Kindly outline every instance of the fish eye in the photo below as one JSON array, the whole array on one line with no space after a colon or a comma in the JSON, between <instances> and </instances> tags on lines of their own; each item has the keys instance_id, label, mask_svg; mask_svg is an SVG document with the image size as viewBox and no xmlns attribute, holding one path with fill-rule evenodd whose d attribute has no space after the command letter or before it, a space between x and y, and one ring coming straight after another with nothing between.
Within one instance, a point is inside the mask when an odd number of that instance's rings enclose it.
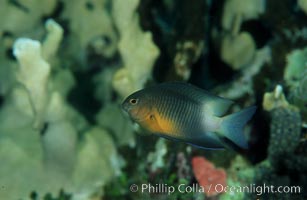
<instances>
[{"instance_id":1,"label":"fish eye","mask_svg":"<svg viewBox=\"0 0 307 200\"><path fill-rule=\"evenodd\" d=\"M139 99L130 99L129 102L133 105L137 104L138 100Z\"/></svg>"}]
</instances>

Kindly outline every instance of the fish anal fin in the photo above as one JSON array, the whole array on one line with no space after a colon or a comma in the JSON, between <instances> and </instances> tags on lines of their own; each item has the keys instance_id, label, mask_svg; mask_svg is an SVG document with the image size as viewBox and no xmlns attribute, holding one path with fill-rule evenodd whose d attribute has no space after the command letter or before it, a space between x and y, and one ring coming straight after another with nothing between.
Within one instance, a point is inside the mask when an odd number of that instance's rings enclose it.
<instances>
[{"instance_id":1,"label":"fish anal fin","mask_svg":"<svg viewBox=\"0 0 307 200\"><path fill-rule=\"evenodd\" d=\"M205 147L191 143L188 142L186 143L194 147L203 149L208 150L223 150L226 148L222 147Z\"/></svg>"},{"instance_id":2,"label":"fish anal fin","mask_svg":"<svg viewBox=\"0 0 307 200\"><path fill-rule=\"evenodd\" d=\"M207 135L202 134L202 136L198 137L187 138L183 138L173 137L169 135L166 135L162 133L154 133L157 135L166 139L178 142L183 142L192 146L198 148L209 150L221 150L225 149L218 137L217 137L215 133L207 133Z\"/></svg>"}]
</instances>

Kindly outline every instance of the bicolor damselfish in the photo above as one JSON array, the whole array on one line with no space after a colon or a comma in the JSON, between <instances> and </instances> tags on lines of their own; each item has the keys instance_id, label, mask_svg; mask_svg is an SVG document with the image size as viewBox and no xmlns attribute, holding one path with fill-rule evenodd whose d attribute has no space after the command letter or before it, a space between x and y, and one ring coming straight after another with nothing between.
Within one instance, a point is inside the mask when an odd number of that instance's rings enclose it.
<instances>
[{"instance_id":1,"label":"bicolor damselfish","mask_svg":"<svg viewBox=\"0 0 307 200\"><path fill-rule=\"evenodd\" d=\"M256 110L256 106L252 106L235 113L227 115L225 114L229 108L233 103L233 101L213 95L204 90L190 84L178 82L179 83L164 83L143 89L132 94L126 98L122 104L123 109L128 113L132 120L139 124L142 127L157 135L170 139L173 139L188 143L197 147L213 149L221 149L228 145L224 142L227 140L239 147L244 148L248 148L247 141L243 133L243 129L245 125L252 117Z\"/></svg>"}]
</instances>

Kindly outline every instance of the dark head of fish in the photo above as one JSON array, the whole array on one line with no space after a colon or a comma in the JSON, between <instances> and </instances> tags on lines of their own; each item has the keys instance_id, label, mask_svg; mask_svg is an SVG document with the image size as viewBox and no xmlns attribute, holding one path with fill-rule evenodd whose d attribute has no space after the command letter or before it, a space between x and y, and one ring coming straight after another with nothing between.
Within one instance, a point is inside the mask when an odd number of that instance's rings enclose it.
<instances>
[{"instance_id":1,"label":"dark head of fish","mask_svg":"<svg viewBox=\"0 0 307 200\"><path fill-rule=\"evenodd\" d=\"M149 116L150 116L151 108L149 100L150 100L148 96L145 91L141 90L132 94L125 99L122 104L122 109L129 114L130 117L135 121L141 121L145 119Z\"/></svg>"}]
</instances>

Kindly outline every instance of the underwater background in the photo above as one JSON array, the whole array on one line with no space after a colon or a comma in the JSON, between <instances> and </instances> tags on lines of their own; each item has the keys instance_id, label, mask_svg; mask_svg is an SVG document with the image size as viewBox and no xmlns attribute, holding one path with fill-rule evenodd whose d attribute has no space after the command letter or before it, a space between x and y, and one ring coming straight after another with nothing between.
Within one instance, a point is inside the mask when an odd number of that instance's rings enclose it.
<instances>
[{"instance_id":1,"label":"underwater background","mask_svg":"<svg viewBox=\"0 0 307 200\"><path fill-rule=\"evenodd\" d=\"M0 0L0 199L11 200L62 200L163 199L228 200L283 199L300 200L307 199L307 0L100 0ZM185 144L157 137L138 127L121 110L121 102L134 91L160 83L170 81L188 82L219 96L236 101L235 105L231 107L230 112L236 112L251 105L257 105L256 113L246 127L245 131L249 142L249 149L204 150Z\"/></svg>"}]
</instances>

